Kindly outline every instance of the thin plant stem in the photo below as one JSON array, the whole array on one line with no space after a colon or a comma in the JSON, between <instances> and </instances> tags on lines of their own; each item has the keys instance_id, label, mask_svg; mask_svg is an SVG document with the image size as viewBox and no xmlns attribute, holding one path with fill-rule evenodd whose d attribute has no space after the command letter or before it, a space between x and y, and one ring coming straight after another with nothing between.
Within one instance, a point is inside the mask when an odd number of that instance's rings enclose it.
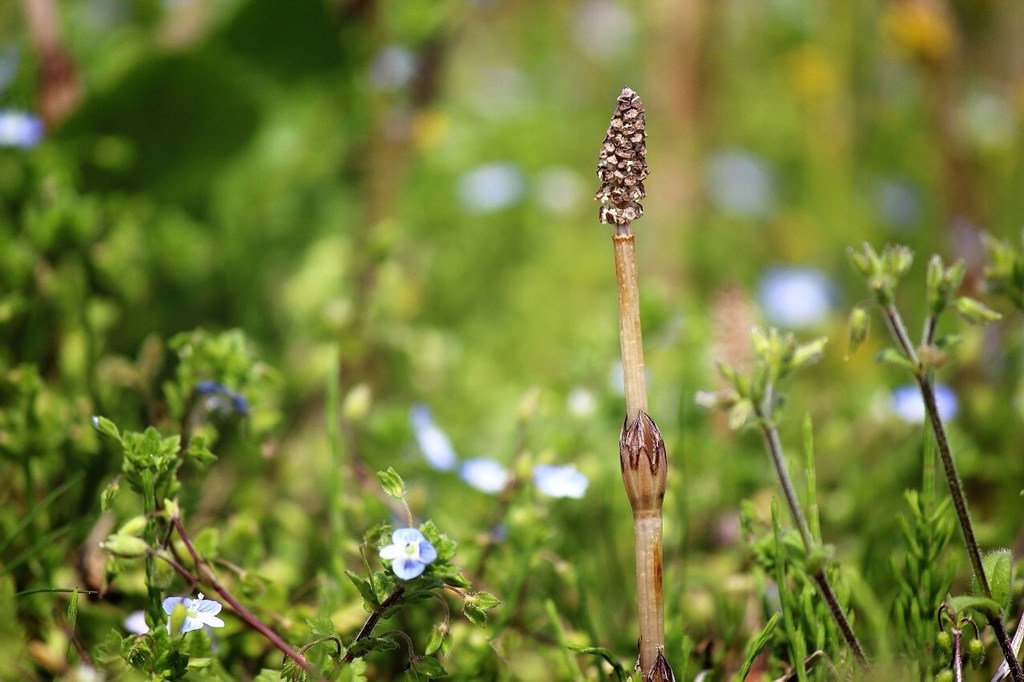
<instances>
[{"instance_id":1,"label":"thin plant stem","mask_svg":"<svg viewBox=\"0 0 1024 682\"><path fill-rule=\"evenodd\" d=\"M991 598L991 591L983 566L980 549L975 536L963 485L954 462L945 425L939 413L932 380L929 373L921 363L911 343L902 319L895 307L890 304L883 307L889 327L905 355L915 366L914 376L919 388L943 467L955 512L964 538L967 551L977 583L984 597ZM999 615L985 614L1006 661L1014 682L1024 682L1024 673ZM927 325L925 335L927 339L931 325Z\"/></svg>"},{"instance_id":2,"label":"thin plant stem","mask_svg":"<svg viewBox=\"0 0 1024 682\"><path fill-rule=\"evenodd\" d=\"M182 541L194 563L196 572L195 582L202 582L207 584L226 602L234 609L238 616L252 628L260 633L286 656L290 658L313 678L320 680L324 679L312 666L307 659L295 650L274 631L257 617L235 598L231 592L223 585L219 581L198 555L179 517L173 516L172 523L174 529Z\"/></svg>"},{"instance_id":3,"label":"thin plant stem","mask_svg":"<svg viewBox=\"0 0 1024 682\"><path fill-rule=\"evenodd\" d=\"M789 474L777 429L774 424L767 416L771 409L763 405L755 408L766 445L789 508L808 555L812 552L816 545L801 507ZM855 634L823 568L818 568L813 572L812 577L821 592L832 615L844 638L860 665L867 668L869 664L863 648ZM771 401L774 392L769 389L767 401Z\"/></svg>"},{"instance_id":4,"label":"thin plant stem","mask_svg":"<svg viewBox=\"0 0 1024 682\"><path fill-rule=\"evenodd\" d=\"M398 585L392 592L369 616L360 629L342 660L344 662L349 663L356 658L355 651L353 645L370 636L385 612L401 601L401 598L405 591L405 585Z\"/></svg>"}]
</instances>

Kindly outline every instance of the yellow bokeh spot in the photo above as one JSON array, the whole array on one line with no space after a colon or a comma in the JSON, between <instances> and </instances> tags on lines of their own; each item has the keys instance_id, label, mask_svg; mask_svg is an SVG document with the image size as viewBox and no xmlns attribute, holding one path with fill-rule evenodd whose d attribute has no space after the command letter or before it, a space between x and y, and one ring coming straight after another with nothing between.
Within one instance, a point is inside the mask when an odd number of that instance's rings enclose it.
<instances>
[{"instance_id":1,"label":"yellow bokeh spot","mask_svg":"<svg viewBox=\"0 0 1024 682\"><path fill-rule=\"evenodd\" d=\"M883 27L886 34L899 50L909 57L927 62L939 61L948 57L952 51L954 39L954 33L948 17L937 8L920 2L900 2L889 7L883 19Z\"/></svg>"},{"instance_id":2,"label":"yellow bokeh spot","mask_svg":"<svg viewBox=\"0 0 1024 682\"><path fill-rule=\"evenodd\" d=\"M422 149L433 147L441 140L449 128L450 122L446 114L430 109L426 109L417 113L413 122L413 134L416 147Z\"/></svg>"},{"instance_id":3,"label":"yellow bokeh spot","mask_svg":"<svg viewBox=\"0 0 1024 682\"><path fill-rule=\"evenodd\" d=\"M803 98L811 100L823 99L833 94L838 86L838 74L834 63L830 55L820 48L812 45L807 45L790 51L786 56L786 67L788 79L791 86L797 94Z\"/></svg>"}]
</instances>

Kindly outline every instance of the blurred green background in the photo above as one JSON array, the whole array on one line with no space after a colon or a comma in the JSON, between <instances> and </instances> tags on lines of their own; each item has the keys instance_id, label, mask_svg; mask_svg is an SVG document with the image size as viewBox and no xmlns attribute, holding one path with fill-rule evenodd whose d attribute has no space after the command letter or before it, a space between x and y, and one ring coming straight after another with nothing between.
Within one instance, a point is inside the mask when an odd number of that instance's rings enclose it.
<instances>
[{"instance_id":1,"label":"blurred green background","mask_svg":"<svg viewBox=\"0 0 1024 682\"><path fill-rule=\"evenodd\" d=\"M920 482L920 427L894 413L891 390L907 378L872 361L883 334L847 358L844 317L866 294L843 255L847 245L905 242L919 255L901 303L912 325L923 313L924 264L931 252L969 263L968 289L978 291L983 259L981 233L1016 239L1024 221L1024 6L1013 0L651 0L476 0L24 0L0 5L0 109L37 113L48 127L40 144L0 147L0 370L4 371L1 502L15 512L69 480L65 510L37 523L55 530L84 514L42 557L10 569L17 587L82 585L82 547L98 514L98 490L119 469L117 454L91 432L88 417L100 413L131 429L166 419L159 387L175 367L163 345L170 336L193 329L242 329L280 379L257 443L243 433L228 442L195 501L197 517L227 523L242 508L259 522L267 555L287 565L282 591L301 583L334 551L359 564L354 547L327 548L314 523L331 504L321 483L329 468L323 390L337 361L342 396L361 383L373 393L369 415L345 429L345 455L371 471L394 465L412 486L414 511L464 544L468 563L496 508L496 499L423 462L407 418L411 405L425 403L462 458L485 455L511 467L523 462L573 463L591 479L586 497L531 507L529 518L546 527L542 561L510 543L505 561L571 566L597 615L584 627L574 581L537 577L535 597L506 605L524 622L553 594L570 624L629 658L632 634L631 535L615 457L621 415L615 287L609 229L596 221L596 156L619 90L629 85L643 97L648 119L648 196L637 232L652 411L669 443L672 462L666 540L670 638L720 641L737 652L751 625L722 605L744 603L750 566L736 520L741 500L752 499L765 511L775 485L756 436L734 434L692 402L696 390L716 387L714 360L745 363L749 325L763 322L831 338L825 360L792 385L783 435L798 453L800 416L814 417L823 535L883 603L895 585L888 557L898 544L902 491ZM983 546L1021 546L1021 320L1012 316L993 331L965 330L955 365L939 375L960 400L953 432ZM24 618L26 637L43 637L46 606ZM28 414L38 442L13 439L21 412ZM41 384L25 406L25 366L36 368ZM526 435L518 432L524 395L531 401ZM32 543L23 537L7 545L8 559ZM499 651L532 650L509 635ZM353 482L352 500L372 495Z\"/></svg>"}]
</instances>

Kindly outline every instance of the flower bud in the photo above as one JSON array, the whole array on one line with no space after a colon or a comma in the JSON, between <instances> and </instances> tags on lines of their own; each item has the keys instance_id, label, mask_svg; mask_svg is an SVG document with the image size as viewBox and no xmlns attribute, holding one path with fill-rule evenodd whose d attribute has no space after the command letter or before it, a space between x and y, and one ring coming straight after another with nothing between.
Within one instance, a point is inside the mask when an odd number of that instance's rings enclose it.
<instances>
[{"instance_id":1,"label":"flower bud","mask_svg":"<svg viewBox=\"0 0 1024 682\"><path fill-rule=\"evenodd\" d=\"M148 545L143 539L129 535L115 534L107 537L107 539L100 543L100 547L113 556L121 558L133 559L142 557L146 555L148 549Z\"/></svg>"},{"instance_id":2,"label":"flower bud","mask_svg":"<svg viewBox=\"0 0 1024 682\"><path fill-rule=\"evenodd\" d=\"M989 308L975 299L965 296L957 299L954 304L958 313L968 322L972 324L989 324L1002 318L1001 314Z\"/></svg>"},{"instance_id":3,"label":"flower bud","mask_svg":"<svg viewBox=\"0 0 1024 682\"><path fill-rule=\"evenodd\" d=\"M147 518L143 515L139 515L125 522L118 531L118 535L137 536L145 529L147 522Z\"/></svg>"},{"instance_id":4,"label":"flower bud","mask_svg":"<svg viewBox=\"0 0 1024 682\"><path fill-rule=\"evenodd\" d=\"M978 669L984 660L984 646L980 639L976 638L971 639L967 647L967 655L971 665L973 668Z\"/></svg>"},{"instance_id":5,"label":"flower bud","mask_svg":"<svg viewBox=\"0 0 1024 682\"><path fill-rule=\"evenodd\" d=\"M849 352L854 352L866 339L870 329L870 316L866 309L862 306L856 306L851 310L848 321L849 331Z\"/></svg>"}]
</instances>

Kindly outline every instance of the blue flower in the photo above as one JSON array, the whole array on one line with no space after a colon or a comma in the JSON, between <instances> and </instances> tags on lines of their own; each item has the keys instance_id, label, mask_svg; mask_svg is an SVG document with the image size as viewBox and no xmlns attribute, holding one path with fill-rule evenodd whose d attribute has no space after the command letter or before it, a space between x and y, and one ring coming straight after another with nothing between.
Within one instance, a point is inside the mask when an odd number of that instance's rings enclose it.
<instances>
[{"instance_id":1,"label":"blue flower","mask_svg":"<svg viewBox=\"0 0 1024 682\"><path fill-rule=\"evenodd\" d=\"M479 457L465 461L460 468L459 475L466 483L483 492L492 494L501 491L507 483L509 478L509 473L501 464L492 459L484 457Z\"/></svg>"},{"instance_id":2,"label":"blue flower","mask_svg":"<svg viewBox=\"0 0 1024 682\"><path fill-rule=\"evenodd\" d=\"M758 299L767 320L771 325L789 328L804 328L816 326L829 315L833 290L832 282L822 273L816 269L804 267L775 267L767 270L758 288Z\"/></svg>"},{"instance_id":3,"label":"blue flower","mask_svg":"<svg viewBox=\"0 0 1024 682\"><path fill-rule=\"evenodd\" d=\"M429 409L425 405L417 404L410 409L410 420L417 443L421 452L431 466L435 469L443 471L450 471L455 468L457 461L457 456L447 435L433 423Z\"/></svg>"},{"instance_id":4,"label":"blue flower","mask_svg":"<svg viewBox=\"0 0 1024 682\"><path fill-rule=\"evenodd\" d=\"M141 610L137 610L130 613L123 621L123 627L129 632L138 635L143 635L149 633L149 627L145 617L145 612Z\"/></svg>"},{"instance_id":5,"label":"blue flower","mask_svg":"<svg viewBox=\"0 0 1024 682\"><path fill-rule=\"evenodd\" d=\"M918 386L914 384L900 387L894 390L891 397L891 404L893 412L906 423L923 423L926 417L925 407ZM945 421L954 418L958 411L958 400L952 389L943 384L935 384L934 388L936 403L940 418Z\"/></svg>"},{"instance_id":6,"label":"blue flower","mask_svg":"<svg viewBox=\"0 0 1024 682\"><path fill-rule=\"evenodd\" d=\"M222 610L222 605L214 600L206 600L200 592L195 600L185 597L168 597L162 602L163 609L170 617L168 621L168 633L175 634L171 629L175 610L180 604L185 610L185 616L177 633L183 634L193 630L201 629L205 626L210 627L224 627L224 622L216 615Z\"/></svg>"},{"instance_id":7,"label":"blue flower","mask_svg":"<svg viewBox=\"0 0 1024 682\"><path fill-rule=\"evenodd\" d=\"M458 192L460 202L465 210L470 213L489 213L509 207L519 202L525 190L525 182L521 171L516 165L507 162L483 165L465 174L459 179Z\"/></svg>"},{"instance_id":8,"label":"blue flower","mask_svg":"<svg viewBox=\"0 0 1024 682\"><path fill-rule=\"evenodd\" d=\"M757 218L768 217L775 209L775 189L772 174L763 160L756 156L743 150L732 149L716 153L707 162L706 175L709 195L713 203L722 210L748 217Z\"/></svg>"},{"instance_id":9,"label":"blue flower","mask_svg":"<svg viewBox=\"0 0 1024 682\"><path fill-rule=\"evenodd\" d=\"M437 551L418 529L411 528L404 528L393 531L391 544L379 549L379 555L383 559L392 561L392 570L399 579L410 580L422 574L426 566L437 558Z\"/></svg>"},{"instance_id":10,"label":"blue flower","mask_svg":"<svg viewBox=\"0 0 1024 682\"><path fill-rule=\"evenodd\" d=\"M210 380L202 380L196 386L194 391L197 396L207 396L205 404L206 409L211 412L228 412L233 411L246 416L249 412L249 405L242 394L218 382ZM223 398L227 398L231 402L226 402Z\"/></svg>"},{"instance_id":11,"label":"blue flower","mask_svg":"<svg viewBox=\"0 0 1024 682\"><path fill-rule=\"evenodd\" d=\"M533 472L535 484L540 492L550 497L579 499L584 495L589 483L587 477L576 469L575 465L558 466L542 464L534 466Z\"/></svg>"},{"instance_id":12,"label":"blue flower","mask_svg":"<svg viewBox=\"0 0 1024 682\"><path fill-rule=\"evenodd\" d=\"M7 109L0 111L0 146L27 148L35 147L42 140L45 130L41 119L32 114L21 111Z\"/></svg>"}]
</instances>

